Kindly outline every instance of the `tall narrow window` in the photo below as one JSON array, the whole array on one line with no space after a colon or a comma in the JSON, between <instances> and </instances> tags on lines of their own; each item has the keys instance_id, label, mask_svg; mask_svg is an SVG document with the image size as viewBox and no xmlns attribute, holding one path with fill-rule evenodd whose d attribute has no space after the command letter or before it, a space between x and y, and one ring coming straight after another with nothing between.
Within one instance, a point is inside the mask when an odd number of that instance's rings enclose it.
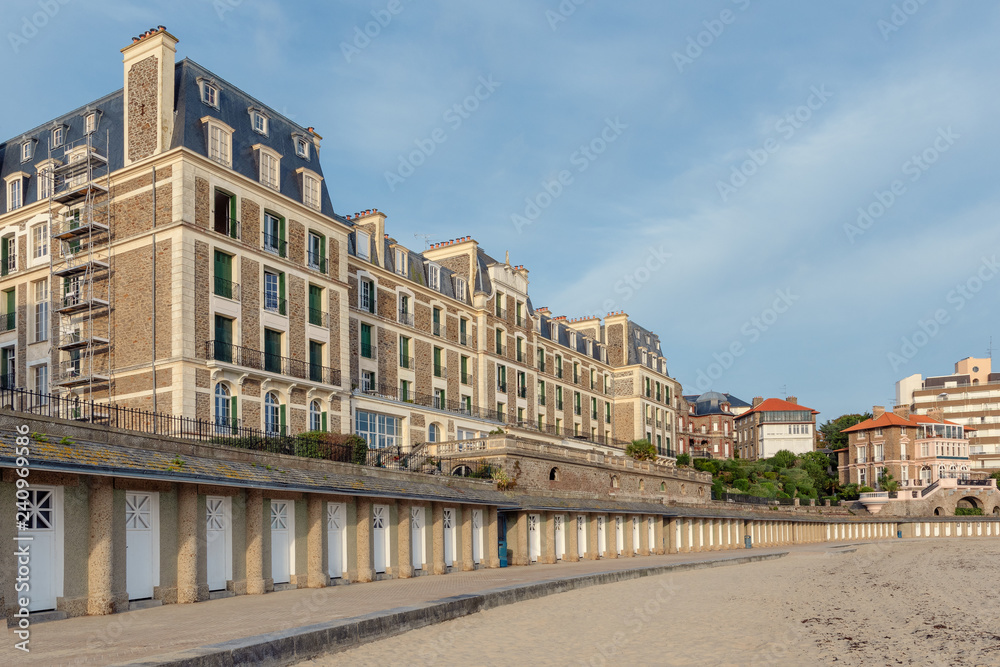
<instances>
[{"instance_id":1,"label":"tall narrow window","mask_svg":"<svg viewBox=\"0 0 1000 667\"><path fill-rule=\"evenodd\" d=\"M304 203L310 207L318 210L321 206L321 186L320 181L317 177L307 174L303 174L303 191Z\"/></svg>"},{"instance_id":2,"label":"tall narrow window","mask_svg":"<svg viewBox=\"0 0 1000 667\"><path fill-rule=\"evenodd\" d=\"M376 313L375 285L373 281L362 278L359 281L359 309L372 313Z\"/></svg>"},{"instance_id":3,"label":"tall narrow window","mask_svg":"<svg viewBox=\"0 0 1000 667\"><path fill-rule=\"evenodd\" d=\"M275 190L279 189L278 170L278 158L267 152L261 151L260 156L260 171L259 178L261 183Z\"/></svg>"},{"instance_id":4,"label":"tall narrow window","mask_svg":"<svg viewBox=\"0 0 1000 667\"><path fill-rule=\"evenodd\" d=\"M318 401L314 400L310 402L309 411L309 429L312 431L319 431L324 430L322 422L322 412Z\"/></svg>"},{"instance_id":5,"label":"tall narrow window","mask_svg":"<svg viewBox=\"0 0 1000 667\"><path fill-rule=\"evenodd\" d=\"M35 330L34 342L40 342L48 339L49 317L49 302L48 279L43 279L33 283L34 300L35 306L34 308Z\"/></svg>"},{"instance_id":6,"label":"tall narrow window","mask_svg":"<svg viewBox=\"0 0 1000 667\"><path fill-rule=\"evenodd\" d=\"M264 218L264 229L263 234L264 246L264 250L282 257L286 257L287 244L285 240L285 219L265 211Z\"/></svg>"},{"instance_id":7,"label":"tall narrow window","mask_svg":"<svg viewBox=\"0 0 1000 667\"><path fill-rule=\"evenodd\" d=\"M362 357L371 359L374 358L374 350L372 346L372 327L368 324L362 323L360 326L360 352Z\"/></svg>"},{"instance_id":8,"label":"tall narrow window","mask_svg":"<svg viewBox=\"0 0 1000 667\"><path fill-rule=\"evenodd\" d=\"M21 178L16 178L8 183L8 202L7 210L10 211L20 208L23 204L22 190L23 182Z\"/></svg>"},{"instance_id":9,"label":"tall narrow window","mask_svg":"<svg viewBox=\"0 0 1000 667\"><path fill-rule=\"evenodd\" d=\"M215 393L215 420L216 430L223 433L228 433L233 425L232 402L231 392L227 386L221 382L216 384Z\"/></svg>"},{"instance_id":10,"label":"tall narrow window","mask_svg":"<svg viewBox=\"0 0 1000 667\"><path fill-rule=\"evenodd\" d=\"M315 232L310 232L308 240L307 262L309 267L315 270L325 274L327 270L326 254L325 249L325 240L323 236Z\"/></svg>"},{"instance_id":11,"label":"tall narrow window","mask_svg":"<svg viewBox=\"0 0 1000 667\"><path fill-rule=\"evenodd\" d=\"M287 314L286 304L284 294L284 273L277 273L269 271L265 271L264 276L264 310L278 314L283 315Z\"/></svg>"},{"instance_id":12,"label":"tall narrow window","mask_svg":"<svg viewBox=\"0 0 1000 667\"><path fill-rule=\"evenodd\" d=\"M316 341L309 341L309 379L314 382L324 382L324 343Z\"/></svg>"},{"instance_id":13,"label":"tall narrow window","mask_svg":"<svg viewBox=\"0 0 1000 667\"><path fill-rule=\"evenodd\" d=\"M283 418L284 407L279 404L276 394L273 392L268 392L265 397L264 424L264 430L269 435L279 435L283 434L284 426L282 416Z\"/></svg>"},{"instance_id":14,"label":"tall narrow window","mask_svg":"<svg viewBox=\"0 0 1000 667\"><path fill-rule=\"evenodd\" d=\"M48 240L48 227L47 223L42 223L32 227L32 237L33 257L36 259L47 256L49 251Z\"/></svg>"}]
</instances>

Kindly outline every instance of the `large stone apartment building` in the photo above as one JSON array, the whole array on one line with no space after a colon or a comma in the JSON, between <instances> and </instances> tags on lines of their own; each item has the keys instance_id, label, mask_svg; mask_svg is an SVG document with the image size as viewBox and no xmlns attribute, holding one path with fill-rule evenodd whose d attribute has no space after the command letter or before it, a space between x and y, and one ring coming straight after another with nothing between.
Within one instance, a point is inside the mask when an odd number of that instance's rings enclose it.
<instances>
[{"instance_id":1,"label":"large stone apartment building","mask_svg":"<svg viewBox=\"0 0 1000 667\"><path fill-rule=\"evenodd\" d=\"M160 27L123 48L125 87L4 143L0 219L3 304L0 361L3 385L99 400L214 422L220 434L255 428L269 435L316 430L359 433L374 447L414 448L424 443L479 437L499 429L573 447L619 449L635 438L648 438L664 456L674 454L679 383L669 376L658 337L622 313L573 321L532 305L527 268L491 258L470 236L415 251L394 241L377 209L345 217L334 212L320 161L322 138L189 59L175 60L176 38Z\"/></svg>"},{"instance_id":2,"label":"large stone apartment building","mask_svg":"<svg viewBox=\"0 0 1000 667\"><path fill-rule=\"evenodd\" d=\"M923 377L918 373L896 382L896 404L906 406L913 412L920 414L929 414L935 409L954 422L974 429L969 434L969 451L971 468L1000 470L1000 373L992 372L991 358L977 358L970 357L957 361L952 375Z\"/></svg>"},{"instance_id":3,"label":"large stone apartment building","mask_svg":"<svg viewBox=\"0 0 1000 667\"><path fill-rule=\"evenodd\" d=\"M702 458L733 458L735 454L735 418L749 410L751 405L731 395L717 392L707 392L699 396L684 396L681 410L678 416L679 452Z\"/></svg>"}]
</instances>

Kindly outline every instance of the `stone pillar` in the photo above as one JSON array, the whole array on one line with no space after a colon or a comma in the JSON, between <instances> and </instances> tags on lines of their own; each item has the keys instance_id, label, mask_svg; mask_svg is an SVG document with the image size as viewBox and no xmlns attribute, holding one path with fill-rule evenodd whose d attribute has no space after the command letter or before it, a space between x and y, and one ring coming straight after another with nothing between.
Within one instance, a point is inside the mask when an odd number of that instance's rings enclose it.
<instances>
[{"instance_id":1,"label":"stone pillar","mask_svg":"<svg viewBox=\"0 0 1000 667\"><path fill-rule=\"evenodd\" d=\"M716 527L716 542L717 540L716 550L723 550L726 548L724 540L725 520L718 519L715 521Z\"/></svg>"},{"instance_id":2,"label":"stone pillar","mask_svg":"<svg viewBox=\"0 0 1000 667\"><path fill-rule=\"evenodd\" d=\"M324 537L323 532L325 516L324 509L324 503L322 497L316 494L307 494L306 498L307 502L308 527L307 540L307 588L321 588L327 586L328 580L324 565Z\"/></svg>"},{"instance_id":3,"label":"stone pillar","mask_svg":"<svg viewBox=\"0 0 1000 667\"><path fill-rule=\"evenodd\" d=\"M543 524L545 532L545 543L543 551L539 558L540 562L548 564L556 564L555 527L555 514L551 512L540 513L540 520ZM540 531L543 526L539 526Z\"/></svg>"},{"instance_id":4,"label":"stone pillar","mask_svg":"<svg viewBox=\"0 0 1000 667\"><path fill-rule=\"evenodd\" d=\"M678 518L674 517L670 517L666 519L666 553L671 554L675 554L680 552L680 546L678 536L680 525Z\"/></svg>"},{"instance_id":5,"label":"stone pillar","mask_svg":"<svg viewBox=\"0 0 1000 667\"><path fill-rule=\"evenodd\" d=\"M579 562L579 552L578 515L574 514L569 514L567 523L565 525L567 541L567 551L564 555L564 560L568 562Z\"/></svg>"},{"instance_id":6,"label":"stone pillar","mask_svg":"<svg viewBox=\"0 0 1000 667\"><path fill-rule=\"evenodd\" d=\"M658 555L662 555L667 551L665 539L663 538L667 537L665 529L665 518L657 515L654 519L654 545L651 545L651 553Z\"/></svg>"},{"instance_id":7,"label":"stone pillar","mask_svg":"<svg viewBox=\"0 0 1000 667\"><path fill-rule=\"evenodd\" d=\"M398 578L404 579L413 577L411 533L411 513L412 503L397 501L397 549L398 565L396 574Z\"/></svg>"},{"instance_id":8,"label":"stone pillar","mask_svg":"<svg viewBox=\"0 0 1000 667\"><path fill-rule=\"evenodd\" d=\"M113 491L112 477L93 477L91 481L89 497L89 536L88 585L87 614L92 615L106 615L116 612L113 592L114 558L114 545L113 536L114 522ZM14 588L12 583L4 587Z\"/></svg>"},{"instance_id":9,"label":"stone pillar","mask_svg":"<svg viewBox=\"0 0 1000 667\"><path fill-rule=\"evenodd\" d=\"M489 568L499 568L499 534L498 509L493 507L484 510L484 514L487 518L488 525L485 540L484 550L485 561Z\"/></svg>"},{"instance_id":10,"label":"stone pillar","mask_svg":"<svg viewBox=\"0 0 1000 667\"><path fill-rule=\"evenodd\" d=\"M625 516L623 519L623 529L624 533L623 538L623 543L622 556L628 558L634 557L634 544L633 517Z\"/></svg>"},{"instance_id":11,"label":"stone pillar","mask_svg":"<svg viewBox=\"0 0 1000 667\"><path fill-rule=\"evenodd\" d=\"M512 550L512 560L511 565L530 565L530 556L527 543L528 537L527 512L517 512L517 517L515 525L515 540L513 545L508 545Z\"/></svg>"},{"instance_id":12,"label":"stone pillar","mask_svg":"<svg viewBox=\"0 0 1000 667\"><path fill-rule=\"evenodd\" d=\"M587 537L588 543L586 553L586 558L592 560L598 560L601 556L603 552L603 545L600 545L598 540L597 519L597 515L590 513L588 520L588 526Z\"/></svg>"},{"instance_id":13,"label":"stone pillar","mask_svg":"<svg viewBox=\"0 0 1000 667\"><path fill-rule=\"evenodd\" d=\"M693 521L693 534L692 547L694 552L700 552L704 550L704 519L698 518Z\"/></svg>"},{"instance_id":14,"label":"stone pillar","mask_svg":"<svg viewBox=\"0 0 1000 667\"><path fill-rule=\"evenodd\" d=\"M473 543L472 514L473 506L465 505L461 507L462 569L462 571L473 571L475 567L473 555Z\"/></svg>"},{"instance_id":15,"label":"stone pillar","mask_svg":"<svg viewBox=\"0 0 1000 667\"><path fill-rule=\"evenodd\" d=\"M605 555L607 558L616 559L618 558L617 547L617 538L618 534L617 521L615 516L611 516L607 525Z\"/></svg>"},{"instance_id":16,"label":"stone pillar","mask_svg":"<svg viewBox=\"0 0 1000 667\"><path fill-rule=\"evenodd\" d=\"M197 530L198 526L197 501L197 486L188 484L181 484L178 490L178 529L179 533L178 542L178 603L192 603L198 601L198 551Z\"/></svg>"},{"instance_id":17,"label":"stone pillar","mask_svg":"<svg viewBox=\"0 0 1000 667\"><path fill-rule=\"evenodd\" d=\"M650 546L649 539L649 528L653 521L652 517L645 516L640 518L640 532L639 555L643 556L647 556L651 554L651 550L655 552L655 544ZM655 542L655 525L654 527L654 544Z\"/></svg>"},{"instance_id":18,"label":"stone pillar","mask_svg":"<svg viewBox=\"0 0 1000 667\"><path fill-rule=\"evenodd\" d=\"M431 503L432 511L432 558L433 566L432 570L435 575L445 574L447 570L445 563L444 542L443 507L441 503L436 502ZM515 563L509 563L510 566Z\"/></svg>"},{"instance_id":19,"label":"stone pillar","mask_svg":"<svg viewBox=\"0 0 1000 667\"><path fill-rule=\"evenodd\" d=\"M356 525L357 581L363 583L372 581L374 576L372 554L372 507L371 498L359 497L356 502Z\"/></svg>"},{"instance_id":20,"label":"stone pillar","mask_svg":"<svg viewBox=\"0 0 1000 667\"><path fill-rule=\"evenodd\" d=\"M266 585L263 575L263 506L262 491L258 489L247 490L246 509L246 555L247 595L260 595L265 593Z\"/></svg>"}]
</instances>

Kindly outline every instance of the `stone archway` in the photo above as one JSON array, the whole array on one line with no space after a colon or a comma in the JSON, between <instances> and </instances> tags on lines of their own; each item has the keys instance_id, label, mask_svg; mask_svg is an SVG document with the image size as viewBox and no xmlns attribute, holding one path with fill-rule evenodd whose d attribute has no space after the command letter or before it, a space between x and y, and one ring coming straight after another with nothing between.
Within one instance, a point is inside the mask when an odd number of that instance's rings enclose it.
<instances>
[{"instance_id":1,"label":"stone archway","mask_svg":"<svg viewBox=\"0 0 1000 667\"><path fill-rule=\"evenodd\" d=\"M943 507L936 507L934 510L934 515L937 516L941 516L946 514L946 513Z\"/></svg>"},{"instance_id":2,"label":"stone archway","mask_svg":"<svg viewBox=\"0 0 1000 667\"><path fill-rule=\"evenodd\" d=\"M965 496L957 502L956 508L961 508L984 509L984 505L980 499L974 496Z\"/></svg>"},{"instance_id":3,"label":"stone archway","mask_svg":"<svg viewBox=\"0 0 1000 667\"><path fill-rule=\"evenodd\" d=\"M992 513L995 515L1000 515L1000 506L997 506L996 508L995 506Z\"/></svg>"}]
</instances>

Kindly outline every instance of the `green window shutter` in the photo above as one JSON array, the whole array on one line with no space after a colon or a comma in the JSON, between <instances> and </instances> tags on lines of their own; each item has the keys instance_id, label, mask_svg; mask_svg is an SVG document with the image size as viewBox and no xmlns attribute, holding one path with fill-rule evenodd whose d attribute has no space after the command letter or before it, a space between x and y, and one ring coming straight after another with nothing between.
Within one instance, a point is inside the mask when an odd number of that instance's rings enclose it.
<instances>
[{"instance_id":1,"label":"green window shutter","mask_svg":"<svg viewBox=\"0 0 1000 667\"><path fill-rule=\"evenodd\" d=\"M400 346L401 356L405 358L409 358L409 339L404 337L400 338Z\"/></svg>"},{"instance_id":2,"label":"green window shutter","mask_svg":"<svg viewBox=\"0 0 1000 667\"><path fill-rule=\"evenodd\" d=\"M282 316L287 314L285 280L285 273L281 272L278 276L279 280L279 312Z\"/></svg>"},{"instance_id":3,"label":"green window shutter","mask_svg":"<svg viewBox=\"0 0 1000 667\"><path fill-rule=\"evenodd\" d=\"M8 273L8 268L9 246L10 241L8 238L0 239L0 263L0 275L6 276Z\"/></svg>"},{"instance_id":4,"label":"green window shutter","mask_svg":"<svg viewBox=\"0 0 1000 667\"><path fill-rule=\"evenodd\" d=\"M320 235L319 236L320 256L321 260L321 264L325 271L326 263L326 240L324 236Z\"/></svg>"},{"instance_id":5,"label":"green window shutter","mask_svg":"<svg viewBox=\"0 0 1000 667\"><path fill-rule=\"evenodd\" d=\"M434 363L436 367L441 367L441 348L434 348Z\"/></svg>"},{"instance_id":6,"label":"green window shutter","mask_svg":"<svg viewBox=\"0 0 1000 667\"><path fill-rule=\"evenodd\" d=\"M236 395L231 396L231 416L232 422L234 426L238 423L238 400Z\"/></svg>"},{"instance_id":7,"label":"green window shutter","mask_svg":"<svg viewBox=\"0 0 1000 667\"><path fill-rule=\"evenodd\" d=\"M284 242L286 238L285 224L285 220L282 216L279 220L279 248L281 257L285 257L286 253L284 245Z\"/></svg>"},{"instance_id":8,"label":"green window shutter","mask_svg":"<svg viewBox=\"0 0 1000 667\"><path fill-rule=\"evenodd\" d=\"M15 290L11 289L5 292L5 303L6 313L12 313L16 311L16 307Z\"/></svg>"},{"instance_id":9,"label":"green window shutter","mask_svg":"<svg viewBox=\"0 0 1000 667\"><path fill-rule=\"evenodd\" d=\"M309 308L310 308L316 311L322 311L322 288L311 285L309 287Z\"/></svg>"},{"instance_id":10,"label":"green window shutter","mask_svg":"<svg viewBox=\"0 0 1000 667\"><path fill-rule=\"evenodd\" d=\"M328 430L327 421L327 411L323 411L321 414L321 428L324 432Z\"/></svg>"},{"instance_id":11,"label":"green window shutter","mask_svg":"<svg viewBox=\"0 0 1000 667\"><path fill-rule=\"evenodd\" d=\"M376 294L374 282L369 280L365 281L369 288L369 292L368 311L374 314L375 310Z\"/></svg>"},{"instance_id":12,"label":"green window shutter","mask_svg":"<svg viewBox=\"0 0 1000 667\"><path fill-rule=\"evenodd\" d=\"M362 324L361 327L361 342L362 346L371 346L371 329L370 325Z\"/></svg>"},{"instance_id":13,"label":"green window shutter","mask_svg":"<svg viewBox=\"0 0 1000 667\"><path fill-rule=\"evenodd\" d=\"M461 372L464 376L465 375L467 374L468 366L468 358L463 356L462 358L461 356Z\"/></svg>"},{"instance_id":14,"label":"green window shutter","mask_svg":"<svg viewBox=\"0 0 1000 667\"><path fill-rule=\"evenodd\" d=\"M236 196L229 196L230 208L230 236L235 239L238 235L238 232L236 224L237 217L236 202Z\"/></svg>"},{"instance_id":15,"label":"green window shutter","mask_svg":"<svg viewBox=\"0 0 1000 667\"><path fill-rule=\"evenodd\" d=\"M285 436L286 433L286 405L282 403L279 407L279 415L280 433Z\"/></svg>"}]
</instances>

